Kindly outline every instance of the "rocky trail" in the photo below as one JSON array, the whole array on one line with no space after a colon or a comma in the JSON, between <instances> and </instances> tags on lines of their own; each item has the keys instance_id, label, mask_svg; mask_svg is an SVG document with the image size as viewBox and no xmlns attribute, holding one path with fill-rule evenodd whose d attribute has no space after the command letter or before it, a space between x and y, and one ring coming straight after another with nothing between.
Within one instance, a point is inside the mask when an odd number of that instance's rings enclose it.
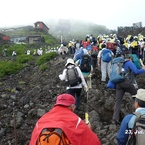
<instances>
[{"instance_id":1,"label":"rocky trail","mask_svg":"<svg viewBox=\"0 0 145 145\"><path fill-rule=\"evenodd\" d=\"M55 59L47 63L49 69L45 71L40 70L39 66L35 66L35 60L31 61L25 68L18 73L10 76L6 76L0 80L0 145L16 145L15 142L19 145L28 145L34 125L41 116L52 108L55 102L56 96L61 93L65 92L65 84L59 80L58 75L63 71L65 62L67 58L63 59L60 56ZM116 145L116 136L119 126L111 125L111 121L113 113L113 108L115 101L115 91L113 90L106 89L105 85L101 85L101 76L100 71L96 69L96 73L92 79L92 89L89 90L89 98L87 101L86 93L82 91L80 109L77 113L83 120L86 109L89 113L90 121L92 124L92 128L94 132L98 135L103 145ZM122 102L121 117L133 111L133 100L130 95L126 93ZM137 81L140 88L145 88L145 74L137 76ZM16 130L14 127L16 119ZM14 116L13 114L17 114Z\"/></svg>"}]
</instances>

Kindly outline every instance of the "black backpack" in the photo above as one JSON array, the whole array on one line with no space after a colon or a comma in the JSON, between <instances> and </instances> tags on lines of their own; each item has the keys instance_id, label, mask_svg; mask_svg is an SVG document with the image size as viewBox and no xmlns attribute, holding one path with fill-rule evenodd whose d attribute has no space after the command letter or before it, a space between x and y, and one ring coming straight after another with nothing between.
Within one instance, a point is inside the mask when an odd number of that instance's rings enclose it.
<instances>
[{"instance_id":1,"label":"black backpack","mask_svg":"<svg viewBox=\"0 0 145 145\"><path fill-rule=\"evenodd\" d=\"M127 131L124 133L129 134L129 138L127 144L128 145L141 145L145 144L145 114L140 114L139 112L135 112L133 113L137 116L136 117L133 128L129 130L125 130Z\"/></svg>"},{"instance_id":2,"label":"black backpack","mask_svg":"<svg viewBox=\"0 0 145 145\"><path fill-rule=\"evenodd\" d=\"M88 55L83 55L82 58L80 66L81 71L84 72L90 72L91 70L91 57Z\"/></svg>"},{"instance_id":3,"label":"black backpack","mask_svg":"<svg viewBox=\"0 0 145 145\"><path fill-rule=\"evenodd\" d=\"M66 75L66 85L71 87L79 85L82 81L80 77L79 76L77 69L74 67L70 68L67 68Z\"/></svg>"}]
</instances>

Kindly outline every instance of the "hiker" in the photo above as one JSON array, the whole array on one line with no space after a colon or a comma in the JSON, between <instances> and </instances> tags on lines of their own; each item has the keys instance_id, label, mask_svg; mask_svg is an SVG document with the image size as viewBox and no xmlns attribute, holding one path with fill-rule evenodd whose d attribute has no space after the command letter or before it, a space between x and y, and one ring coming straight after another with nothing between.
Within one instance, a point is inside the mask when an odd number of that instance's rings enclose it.
<instances>
[{"instance_id":1,"label":"hiker","mask_svg":"<svg viewBox=\"0 0 145 145\"><path fill-rule=\"evenodd\" d=\"M68 48L62 44L61 43L60 49L59 47L58 52L62 57L64 59L66 54L68 53Z\"/></svg>"},{"instance_id":2,"label":"hiker","mask_svg":"<svg viewBox=\"0 0 145 145\"><path fill-rule=\"evenodd\" d=\"M132 41L130 46L132 50L132 54L136 54L138 57L139 59L139 51L140 49L138 41L138 37L136 36L133 37L133 43Z\"/></svg>"},{"instance_id":3,"label":"hiker","mask_svg":"<svg viewBox=\"0 0 145 145\"><path fill-rule=\"evenodd\" d=\"M70 145L101 145L100 141L96 134L91 130L91 126L90 122L87 124L78 116L74 113L75 107L75 99L72 95L68 94L59 94L61 95L57 96L56 102L53 108L48 112L41 117L37 122L32 133L31 138L29 145L38 145L37 142L38 140L39 142L39 137L43 131L43 129L58 128L62 130L67 137L70 142ZM51 138L49 141L51 142ZM62 145L62 144L63 143L59 144Z\"/></svg>"},{"instance_id":4,"label":"hiker","mask_svg":"<svg viewBox=\"0 0 145 145\"><path fill-rule=\"evenodd\" d=\"M88 91L88 87L85 80L79 67L76 66L73 59L69 58L68 58L66 63L65 65L65 69L64 69L62 74L59 75L60 80L63 80L61 81L65 80L66 82L67 87L66 88L66 93L70 94L76 98L76 110L79 110L80 104L80 99L81 99L80 97L82 89L84 86L84 90L87 92Z\"/></svg>"},{"instance_id":5,"label":"hiker","mask_svg":"<svg viewBox=\"0 0 145 145\"><path fill-rule=\"evenodd\" d=\"M93 45L90 53L92 62L93 70L93 74L95 74L95 72L97 64L97 57L99 48L95 45L94 46Z\"/></svg>"},{"instance_id":6,"label":"hiker","mask_svg":"<svg viewBox=\"0 0 145 145\"><path fill-rule=\"evenodd\" d=\"M80 40L76 40L75 47L77 52L77 49L78 51L81 46L80 42L78 41Z\"/></svg>"},{"instance_id":7,"label":"hiker","mask_svg":"<svg viewBox=\"0 0 145 145\"><path fill-rule=\"evenodd\" d=\"M139 58L143 60L141 61L144 61L144 54L145 44L145 40L144 42L142 38L139 42L140 48L139 54Z\"/></svg>"},{"instance_id":8,"label":"hiker","mask_svg":"<svg viewBox=\"0 0 145 145\"><path fill-rule=\"evenodd\" d=\"M86 41L83 40L81 43L82 47L85 48L90 45L90 42Z\"/></svg>"},{"instance_id":9,"label":"hiker","mask_svg":"<svg viewBox=\"0 0 145 145\"><path fill-rule=\"evenodd\" d=\"M86 50L87 49L81 46L75 53L73 57L73 59L75 62L80 59L81 59L84 54L88 54L88 51Z\"/></svg>"},{"instance_id":10,"label":"hiker","mask_svg":"<svg viewBox=\"0 0 145 145\"><path fill-rule=\"evenodd\" d=\"M75 53L75 45L74 47L75 43L74 39L71 41L69 41L68 46L69 54L72 55Z\"/></svg>"},{"instance_id":11,"label":"hiker","mask_svg":"<svg viewBox=\"0 0 145 145\"><path fill-rule=\"evenodd\" d=\"M93 35L92 33L90 36L90 41L92 46L97 44L95 43L97 42L94 36Z\"/></svg>"},{"instance_id":12,"label":"hiker","mask_svg":"<svg viewBox=\"0 0 145 145\"><path fill-rule=\"evenodd\" d=\"M31 53L29 49L27 51L27 55L31 55L29 54Z\"/></svg>"},{"instance_id":13,"label":"hiker","mask_svg":"<svg viewBox=\"0 0 145 145\"><path fill-rule=\"evenodd\" d=\"M15 49L12 53L12 56L16 56L16 52Z\"/></svg>"},{"instance_id":14,"label":"hiker","mask_svg":"<svg viewBox=\"0 0 145 145\"><path fill-rule=\"evenodd\" d=\"M7 49L4 49L3 52L3 56L6 57L7 55Z\"/></svg>"},{"instance_id":15,"label":"hiker","mask_svg":"<svg viewBox=\"0 0 145 145\"><path fill-rule=\"evenodd\" d=\"M102 84L106 84L106 80L107 74L108 72L108 76L110 79L111 67L111 61L114 55L112 51L106 48L106 44L104 42L102 45L102 50L100 50L97 57L98 57L98 63L97 61L98 65L98 68L101 68L101 72L102 76L101 78Z\"/></svg>"},{"instance_id":16,"label":"hiker","mask_svg":"<svg viewBox=\"0 0 145 145\"><path fill-rule=\"evenodd\" d=\"M91 79L93 72L92 60L90 54L91 50L87 51L84 47L83 51L84 49L84 53L80 59L79 59L75 62L77 66L79 66L80 69L86 81L89 88L89 89L92 88Z\"/></svg>"},{"instance_id":17,"label":"hiker","mask_svg":"<svg viewBox=\"0 0 145 145\"><path fill-rule=\"evenodd\" d=\"M41 48L37 50L37 55L40 56L43 54L43 49Z\"/></svg>"},{"instance_id":18,"label":"hiker","mask_svg":"<svg viewBox=\"0 0 145 145\"><path fill-rule=\"evenodd\" d=\"M36 50L37 49L34 49L33 56L36 56L37 55Z\"/></svg>"},{"instance_id":19,"label":"hiker","mask_svg":"<svg viewBox=\"0 0 145 145\"><path fill-rule=\"evenodd\" d=\"M118 43L115 43L113 44L115 49L116 49L115 55L115 59L117 57L119 57L123 56L123 53L121 49L117 44ZM118 41L119 41L119 40L118 39Z\"/></svg>"},{"instance_id":20,"label":"hiker","mask_svg":"<svg viewBox=\"0 0 145 145\"><path fill-rule=\"evenodd\" d=\"M126 61L123 66L126 73L127 74L124 81L122 82L116 83L116 101L114 107L114 111L113 115L112 124L120 124L120 119L119 117L121 105L123 97L125 93L126 92L130 93L132 95L136 95L137 92L136 87L137 83L136 85L135 75L139 75L140 74L145 73L145 67L144 65L141 69L137 69L137 68L133 62L132 61L132 56L128 54L128 55L125 56L126 60Z\"/></svg>"},{"instance_id":21,"label":"hiker","mask_svg":"<svg viewBox=\"0 0 145 145\"><path fill-rule=\"evenodd\" d=\"M132 144L128 144L127 144L129 137L133 132L131 132L135 122L136 116L135 114L129 114L125 116L122 122L119 130L117 135L117 139L118 145L130 145L131 145ZM135 99L134 105L135 109L135 113L137 113L144 114L145 116L145 89L139 89L137 92ZM136 138L136 142L138 139L140 142L140 144L136 143L131 143L133 144L132 145L134 144L142 145L145 144L145 137L144 135L145 132L138 132L140 130L136 130L136 135L137 135L142 138L142 139ZM144 142L141 142L141 141L143 138ZM145 126L145 124L142 125ZM143 129L142 131L144 131ZM140 133L144 133L142 134Z\"/></svg>"}]
</instances>

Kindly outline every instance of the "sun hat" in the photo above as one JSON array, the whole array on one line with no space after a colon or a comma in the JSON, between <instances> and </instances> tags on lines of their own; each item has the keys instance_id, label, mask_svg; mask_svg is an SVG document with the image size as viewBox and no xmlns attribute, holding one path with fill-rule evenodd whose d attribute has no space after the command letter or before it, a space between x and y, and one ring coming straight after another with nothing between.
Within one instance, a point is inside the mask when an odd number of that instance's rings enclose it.
<instances>
[{"instance_id":1,"label":"sun hat","mask_svg":"<svg viewBox=\"0 0 145 145\"><path fill-rule=\"evenodd\" d=\"M74 60L70 58L68 58L66 63L65 66L69 65L67 64L71 64L75 65Z\"/></svg>"},{"instance_id":2,"label":"sun hat","mask_svg":"<svg viewBox=\"0 0 145 145\"><path fill-rule=\"evenodd\" d=\"M65 106L69 106L73 104L75 104L75 102L76 102L74 97L72 95L68 94L62 94L58 96L57 97L56 102L54 106L61 105Z\"/></svg>"},{"instance_id":3,"label":"sun hat","mask_svg":"<svg viewBox=\"0 0 145 145\"><path fill-rule=\"evenodd\" d=\"M142 101L145 101L145 89L138 89L136 96L136 98Z\"/></svg>"}]
</instances>

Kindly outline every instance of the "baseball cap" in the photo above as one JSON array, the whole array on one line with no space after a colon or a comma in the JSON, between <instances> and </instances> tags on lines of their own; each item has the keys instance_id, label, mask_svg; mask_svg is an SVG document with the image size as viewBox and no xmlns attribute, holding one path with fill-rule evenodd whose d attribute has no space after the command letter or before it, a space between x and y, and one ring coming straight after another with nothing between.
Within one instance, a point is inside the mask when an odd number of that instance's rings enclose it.
<instances>
[{"instance_id":1,"label":"baseball cap","mask_svg":"<svg viewBox=\"0 0 145 145\"><path fill-rule=\"evenodd\" d=\"M61 105L65 106L69 106L73 104L75 104L75 102L76 102L74 97L72 95L68 94L62 94L58 96L57 95L56 104L53 106Z\"/></svg>"},{"instance_id":2,"label":"baseball cap","mask_svg":"<svg viewBox=\"0 0 145 145\"><path fill-rule=\"evenodd\" d=\"M136 98L142 101L145 101L145 89L138 89L136 96Z\"/></svg>"}]
</instances>

